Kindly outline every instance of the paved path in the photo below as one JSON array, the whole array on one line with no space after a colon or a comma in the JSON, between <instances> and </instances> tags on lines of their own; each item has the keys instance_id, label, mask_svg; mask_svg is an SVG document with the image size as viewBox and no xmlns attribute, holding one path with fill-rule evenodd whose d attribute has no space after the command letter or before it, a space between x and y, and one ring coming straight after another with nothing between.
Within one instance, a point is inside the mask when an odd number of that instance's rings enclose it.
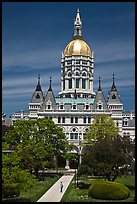
<instances>
[{"instance_id":1,"label":"paved path","mask_svg":"<svg viewBox=\"0 0 137 204\"><path fill-rule=\"evenodd\" d=\"M64 175L48 190L37 202L60 202L60 201L69 185L71 181L75 174L76 173L72 173ZM60 184L61 180L63 184L63 191L61 194L60 189Z\"/></svg>"}]
</instances>

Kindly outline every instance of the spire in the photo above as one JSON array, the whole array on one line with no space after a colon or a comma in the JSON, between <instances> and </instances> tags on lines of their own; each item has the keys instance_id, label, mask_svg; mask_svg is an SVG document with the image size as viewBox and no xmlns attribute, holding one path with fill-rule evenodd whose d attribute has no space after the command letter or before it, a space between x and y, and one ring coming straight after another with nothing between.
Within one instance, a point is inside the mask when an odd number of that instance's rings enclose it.
<instances>
[{"instance_id":1,"label":"spire","mask_svg":"<svg viewBox=\"0 0 137 204\"><path fill-rule=\"evenodd\" d=\"M114 80L114 76L115 76L113 72L113 83L111 89L111 91L117 91Z\"/></svg>"},{"instance_id":2,"label":"spire","mask_svg":"<svg viewBox=\"0 0 137 204\"><path fill-rule=\"evenodd\" d=\"M101 82L100 77L99 75L99 84L98 91L102 91L100 83Z\"/></svg>"},{"instance_id":3,"label":"spire","mask_svg":"<svg viewBox=\"0 0 137 204\"><path fill-rule=\"evenodd\" d=\"M74 32L73 39L83 39L82 32L82 21L81 21L79 9L77 9L77 12L76 17L74 21Z\"/></svg>"},{"instance_id":4,"label":"spire","mask_svg":"<svg viewBox=\"0 0 137 204\"><path fill-rule=\"evenodd\" d=\"M38 76L38 84L40 84L40 73Z\"/></svg>"},{"instance_id":5,"label":"spire","mask_svg":"<svg viewBox=\"0 0 137 204\"><path fill-rule=\"evenodd\" d=\"M38 81L36 89L36 91L41 91L40 78L40 73L38 76Z\"/></svg>"},{"instance_id":6,"label":"spire","mask_svg":"<svg viewBox=\"0 0 137 204\"><path fill-rule=\"evenodd\" d=\"M50 85L48 91L52 91L51 85L51 81L52 81L50 76Z\"/></svg>"}]
</instances>

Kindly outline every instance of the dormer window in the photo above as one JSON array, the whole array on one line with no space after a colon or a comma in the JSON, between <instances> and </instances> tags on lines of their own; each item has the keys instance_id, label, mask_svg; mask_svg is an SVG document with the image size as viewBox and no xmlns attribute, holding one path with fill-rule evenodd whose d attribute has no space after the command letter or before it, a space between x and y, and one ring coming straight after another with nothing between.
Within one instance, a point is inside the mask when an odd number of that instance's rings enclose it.
<instances>
[{"instance_id":1,"label":"dormer window","mask_svg":"<svg viewBox=\"0 0 137 204\"><path fill-rule=\"evenodd\" d=\"M99 110L103 110L103 104L101 100L99 100L97 104L97 109Z\"/></svg>"},{"instance_id":2,"label":"dormer window","mask_svg":"<svg viewBox=\"0 0 137 204\"><path fill-rule=\"evenodd\" d=\"M101 104L98 106L99 110L101 110L102 109L102 105Z\"/></svg>"},{"instance_id":3,"label":"dormer window","mask_svg":"<svg viewBox=\"0 0 137 204\"><path fill-rule=\"evenodd\" d=\"M86 109L87 111L89 109L89 105L87 103L85 107Z\"/></svg>"},{"instance_id":4,"label":"dormer window","mask_svg":"<svg viewBox=\"0 0 137 204\"><path fill-rule=\"evenodd\" d=\"M112 99L116 99L116 95L114 93L112 96Z\"/></svg>"},{"instance_id":5,"label":"dormer window","mask_svg":"<svg viewBox=\"0 0 137 204\"><path fill-rule=\"evenodd\" d=\"M50 109L51 107L51 105L48 105L47 108Z\"/></svg>"},{"instance_id":6,"label":"dormer window","mask_svg":"<svg viewBox=\"0 0 137 204\"><path fill-rule=\"evenodd\" d=\"M60 108L61 109L63 109L63 105L61 103Z\"/></svg>"},{"instance_id":7,"label":"dormer window","mask_svg":"<svg viewBox=\"0 0 137 204\"><path fill-rule=\"evenodd\" d=\"M40 98L40 96L37 92L36 98Z\"/></svg>"},{"instance_id":8,"label":"dormer window","mask_svg":"<svg viewBox=\"0 0 137 204\"><path fill-rule=\"evenodd\" d=\"M48 109L48 110L52 109L52 104L49 100L46 105L46 109Z\"/></svg>"},{"instance_id":9,"label":"dormer window","mask_svg":"<svg viewBox=\"0 0 137 204\"><path fill-rule=\"evenodd\" d=\"M74 111L76 109L76 105L75 104L72 106Z\"/></svg>"}]
</instances>

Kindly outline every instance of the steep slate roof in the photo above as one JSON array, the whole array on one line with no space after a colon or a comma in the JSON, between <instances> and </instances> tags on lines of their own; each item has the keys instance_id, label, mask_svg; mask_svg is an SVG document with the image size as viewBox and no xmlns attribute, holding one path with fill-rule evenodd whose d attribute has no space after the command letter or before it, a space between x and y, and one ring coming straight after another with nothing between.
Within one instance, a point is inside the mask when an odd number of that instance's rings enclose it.
<instances>
[{"instance_id":1,"label":"steep slate roof","mask_svg":"<svg viewBox=\"0 0 137 204\"><path fill-rule=\"evenodd\" d=\"M31 102L32 103L41 103L43 100L43 94L40 83L40 75L38 75L38 83L32 97Z\"/></svg>"},{"instance_id":2,"label":"steep slate roof","mask_svg":"<svg viewBox=\"0 0 137 204\"><path fill-rule=\"evenodd\" d=\"M45 97L42 107L40 109L41 112L44 108L45 110L48 102L51 102L52 109L54 109L55 111L56 107L56 103L55 99L51 85L51 77L50 80L50 85Z\"/></svg>"},{"instance_id":3,"label":"steep slate roof","mask_svg":"<svg viewBox=\"0 0 137 204\"><path fill-rule=\"evenodd\" d=\"M108 111L107 102L106 104L105 98L103 94L103 93L100 82L100 76L99 79L99 85L97 93L93 104L93 110L94 110L98 111L96 110L100 111L103 109L98 109L97 107L100 102L101 102L102 106L104 111Z\"/></svg>"},{"instance_id":4,"label":"steep slate roof","mask_svg":"<svg viewBox=\"0 0 137 204\"><path fill-rule=\"evenodd\" d=\"M121 99L120 101L120 97L116 88L114 80L114 73L113 76L113 82L110 93L109 92L108 100L108 104L122 104Z\"/></svg>"}]
</instances>

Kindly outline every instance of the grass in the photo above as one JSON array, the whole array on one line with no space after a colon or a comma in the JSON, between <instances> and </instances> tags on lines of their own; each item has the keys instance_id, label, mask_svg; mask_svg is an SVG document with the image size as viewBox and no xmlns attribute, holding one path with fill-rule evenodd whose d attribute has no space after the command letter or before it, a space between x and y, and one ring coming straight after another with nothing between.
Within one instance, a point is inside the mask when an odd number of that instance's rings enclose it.
<instances>
[{"instance_id":1,"label":"grass","mask_svg":"<svg viewBox=\"0 0 137 204\"><path fill-rule=\"evenodd\" d=\"M88 197L88 189L76 189L75 186L75 178L73 178L73 179L64 195L61 201L62 202L135 202L135 177L133 176L126 176L128 177L123 176L116 179L116 182L119 182L123 184L131 187L132 185L132 189L130 189L130 197L124 200L107 200L95 199ZM85 182L86 183L90 183L94 182L95 179L91 179L81 178L80 180Z\"/></svg>"},{"instance_id":2,"label":"grass","mask_svg":"<svg viewBox=\"0 0 137 204\"><path fill-rule=\"evenodd\" d=\"M58 175L55 176L51 178L52 177L44 177L46 178L42 181L36 181L36 184L32 187L25 190L27 191L21 191L20 196L18 199L7 200L7 202L36 202L50 187L61 177Z\"/></svg>"}]
</instances>

